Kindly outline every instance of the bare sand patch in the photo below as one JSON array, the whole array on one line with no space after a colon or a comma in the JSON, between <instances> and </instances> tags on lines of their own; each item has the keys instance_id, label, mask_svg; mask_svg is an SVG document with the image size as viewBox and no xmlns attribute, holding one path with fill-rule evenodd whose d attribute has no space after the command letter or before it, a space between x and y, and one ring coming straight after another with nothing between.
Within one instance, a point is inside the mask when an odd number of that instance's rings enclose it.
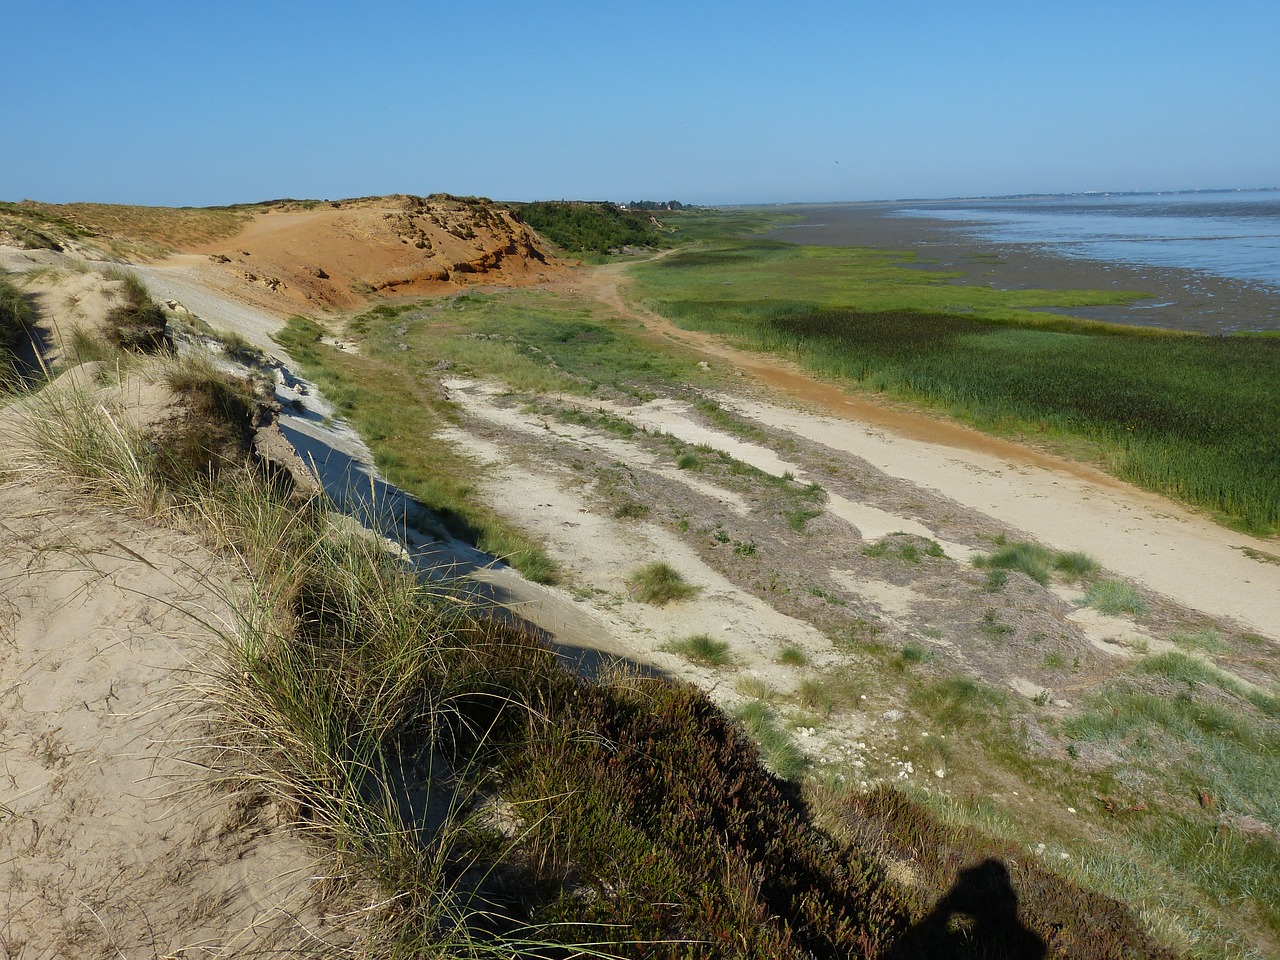
<instances>
[{"instance_id":1,"label":"bare sand patch","mask_svg":"<svg viewBox=\"0 0 1280 960\"><path fill-rule=\"evenodd\" d=\"M890 617L897 620L910 620L927 598L908 586L900 585L885 581L858 577L853 571L839 570L832 570L830 574L833 580L848 591L871 601Z\"/></svg>"},{"instance_id":2,"label":"bare sand patch","mask_svg":"<svg viewBox=\"0 0 1280 960\"><path fill-rule=\"evenodd\" d=\"M195 698L192 684L217 640L208 627L231 623L227 580L215 561L192 539L72 502L65 490L13 482L0 486L0 581L5 587L0 627L0 853L7 887L0 936L7 956L203 956L262 947L292 954L306 942L297 921L316 920L307 900L313 860L297 839L277 827L270 806L254 797L214 792L200 763L207 705Z\"/></svg>"}]
</instances>

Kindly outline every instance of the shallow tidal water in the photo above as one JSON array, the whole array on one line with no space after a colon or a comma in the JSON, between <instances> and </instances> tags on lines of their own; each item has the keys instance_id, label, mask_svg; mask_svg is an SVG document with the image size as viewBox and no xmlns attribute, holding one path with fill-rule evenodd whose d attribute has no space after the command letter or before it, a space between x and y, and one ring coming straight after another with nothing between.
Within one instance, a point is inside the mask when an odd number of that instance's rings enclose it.
<instances>
[{"instance_id":1,"label":"shallow tidal water","mask_svg":"<svg viewBox=\"0 0 1280 960\"><path fill-rule=\"evenodd\" d=\"M1037 246L1061 256L1094 260L1190 269L1238 280L1257 282L1274 288L1280 295L1280 191L1234 191L1228 192L1159 194L1091 194L1056 197L948 202L945 206L908 204L893 215L901 217L921 217L946 221L968 236L1000 243Z\"/></svg>"}]
</instances>

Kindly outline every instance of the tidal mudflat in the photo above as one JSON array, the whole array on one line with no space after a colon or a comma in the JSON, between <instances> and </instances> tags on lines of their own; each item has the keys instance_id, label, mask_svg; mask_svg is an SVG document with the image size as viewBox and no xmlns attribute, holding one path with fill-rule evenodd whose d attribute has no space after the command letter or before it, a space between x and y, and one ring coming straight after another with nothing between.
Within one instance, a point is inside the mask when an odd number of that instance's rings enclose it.
<instances>
[{"instance_id":1,"label":"tidal mudflat","mask_svg":"<svg viewBox=\"0 0 1280 960\"><path fill-rule=\"evenodd\" d=\"M979 213L971 221L936 218L954 215L966 201L896 202L786 207L782 208L803 218L767 233L768 238L821 246L857 246L909 251L919 256L920 269L965 272L955 283L1004 289L1083 289L1145 292L1150 296L1127 304L1058 308L1052 312L1111 322L1210 333L1280 330L1280 290L1262 283L1216 275L1200 270L1073 258L1055 253L1044 244L1001 242L977 238Z\"/></svg>"}]
</instances>

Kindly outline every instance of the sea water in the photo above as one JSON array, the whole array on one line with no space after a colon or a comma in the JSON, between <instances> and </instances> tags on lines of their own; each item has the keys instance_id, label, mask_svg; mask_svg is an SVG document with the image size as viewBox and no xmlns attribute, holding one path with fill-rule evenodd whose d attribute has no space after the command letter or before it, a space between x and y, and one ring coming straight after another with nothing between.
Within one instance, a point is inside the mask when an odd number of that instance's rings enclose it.
<instances>
[{"instance_id":1,"label":"sea water","mask_svg":"<svg viewBox=\"0 0 1280 960\"><path fill-rule=\"evenodd\" d=\"M960 234L986 241L1036 247L1058 256L1163 267L1187 268L1280 290L1280 190L1126 194L1082 194L1046 197L961 200L932 203L909 203L890 215L952 222Z\"/></svg>"}]
</instances>

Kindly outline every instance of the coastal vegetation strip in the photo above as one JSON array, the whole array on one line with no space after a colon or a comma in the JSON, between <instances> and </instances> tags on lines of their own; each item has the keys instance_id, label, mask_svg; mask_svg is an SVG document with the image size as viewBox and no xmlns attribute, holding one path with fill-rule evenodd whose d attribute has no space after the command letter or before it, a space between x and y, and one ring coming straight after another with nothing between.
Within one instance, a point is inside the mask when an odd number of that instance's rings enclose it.
<instances>
[{"instance_id":1,"label":"coastal vegetation strip","mask_svg":"<svg viewBox=\"0 0 1280 960\"><path fill-rule=\"evenodd\" d=\"M1121 301L1137 295L1094 291L1000 290L949 283L958 275L917 269L912 254L865 249L797 246L773 241L721 238L633 267L637 294L648 306L684 327L727 335L756 348L794 358L812 371L858 387L925 404L990 431L1026 437L1093 457L1124 479L1210 510L1253 532L1266 533L1280 527L1280 434L1261 425L1280 422L1280 341L1267 337L1212 337L1086 321L1041 311Z\"/></svg>"},{"instance_id":2,"label":"coastal vegetation strip","mask_svg":"<svg viewBox=\"0 0 1280 960\"><path fill-rule=\"evenodd\" d=\"M1201 828L1200 808L1182 796L1179 776L1147 765L1148 778L1141 786L1127 781L1133 761L1100 762L1096 740L1078 740L1058 726L1065 716L1049 704L1051 692L1026 703L1001 688L960 674L929 645L886 643L856 623L836 645L845 659L839 667L802 680L794 696L760 695L760 705L745 705L739 718L760 744L770 770L810 781L834 773L809 768L789 729L796 721L824 725L859 716L868 706L861 696L886 697L889 683L910 706L912 719L900 737L920 766L994 790L1009 778L1046 805L1045 816L1023 811L1023 819L1000 828L999 835L1026 846L1050 840L1073 854L1057 866L1076 881L1134 903L1173 940L1215 957L1229 925L1224 914L1231 896L1241 896L1256 879L1221 860L1202 878L1185 859L1143 853L1151 869L1145 875L1118 877L1114 859L1079 856L1072 827L1057 823L1052 811L1102 796L1132 806L1159 800L1164 813L1158 821L1120 819L1098 823L1093 811L1081 814L1117 849L1131 852ZM464 295L400 307L380 306L357 317L346 328L357 349L322 348L370 375L378 367L358 365L361 358L398 366L416 383L435 382L455 376L503 384L512 393L493 402L625 440L685 471L714 474L717 481L757 496L776 487L791 498L778 509L820 506L822 490L746 467L716 452L642 429L626 418L626 405L664 391L691 390L691 408L731 434L747 433L754 442L772 444L776 439L748 421L739 422L710 399L696 400L696 385L719 386L718 374L699 368L690 356L659 347L637 327L570 297L541 290ZM995 537L991 557L982 561L992 576L979 598L989 609L973 625L987 644L1008 645L1019 626L1001 595L1012 589L1011 574L1025 572L1033 584L1042 580L1091 581L1099 576L1099 563L1084 555L1061 554ZM897 537L865 547L866 556L896 562L946 562L936 544ZM707 669L732 669L713 639L671 644L669 649ZM685 537L709 537L735 563L761 549L720 530L681 529ZM1195 919L1163 906L1163 893L1174 886L1188 902L1216 904ZM1259 810L1257 790L1247 784L1233 792L1230 810ZM404 383L391 377L370 376L379 388L399 397ZM1273 843L1249 841L1259 863L1275 855ZM1046 667L1068 672L1072 658L1044 654ZM1156 725L1146 734L1156 740L1177 735ZM948 731L948 740L920 737L931 729ZM1148 674L1134 674L1138 690L1151 687ZM832 602L827 589L799 591ZM607 410L591 409L592 400L611 401ZM930 808L946 799L930 797ZM1246 716L1256 709L1244 701Z\"/></svg>"}]
</instances>

